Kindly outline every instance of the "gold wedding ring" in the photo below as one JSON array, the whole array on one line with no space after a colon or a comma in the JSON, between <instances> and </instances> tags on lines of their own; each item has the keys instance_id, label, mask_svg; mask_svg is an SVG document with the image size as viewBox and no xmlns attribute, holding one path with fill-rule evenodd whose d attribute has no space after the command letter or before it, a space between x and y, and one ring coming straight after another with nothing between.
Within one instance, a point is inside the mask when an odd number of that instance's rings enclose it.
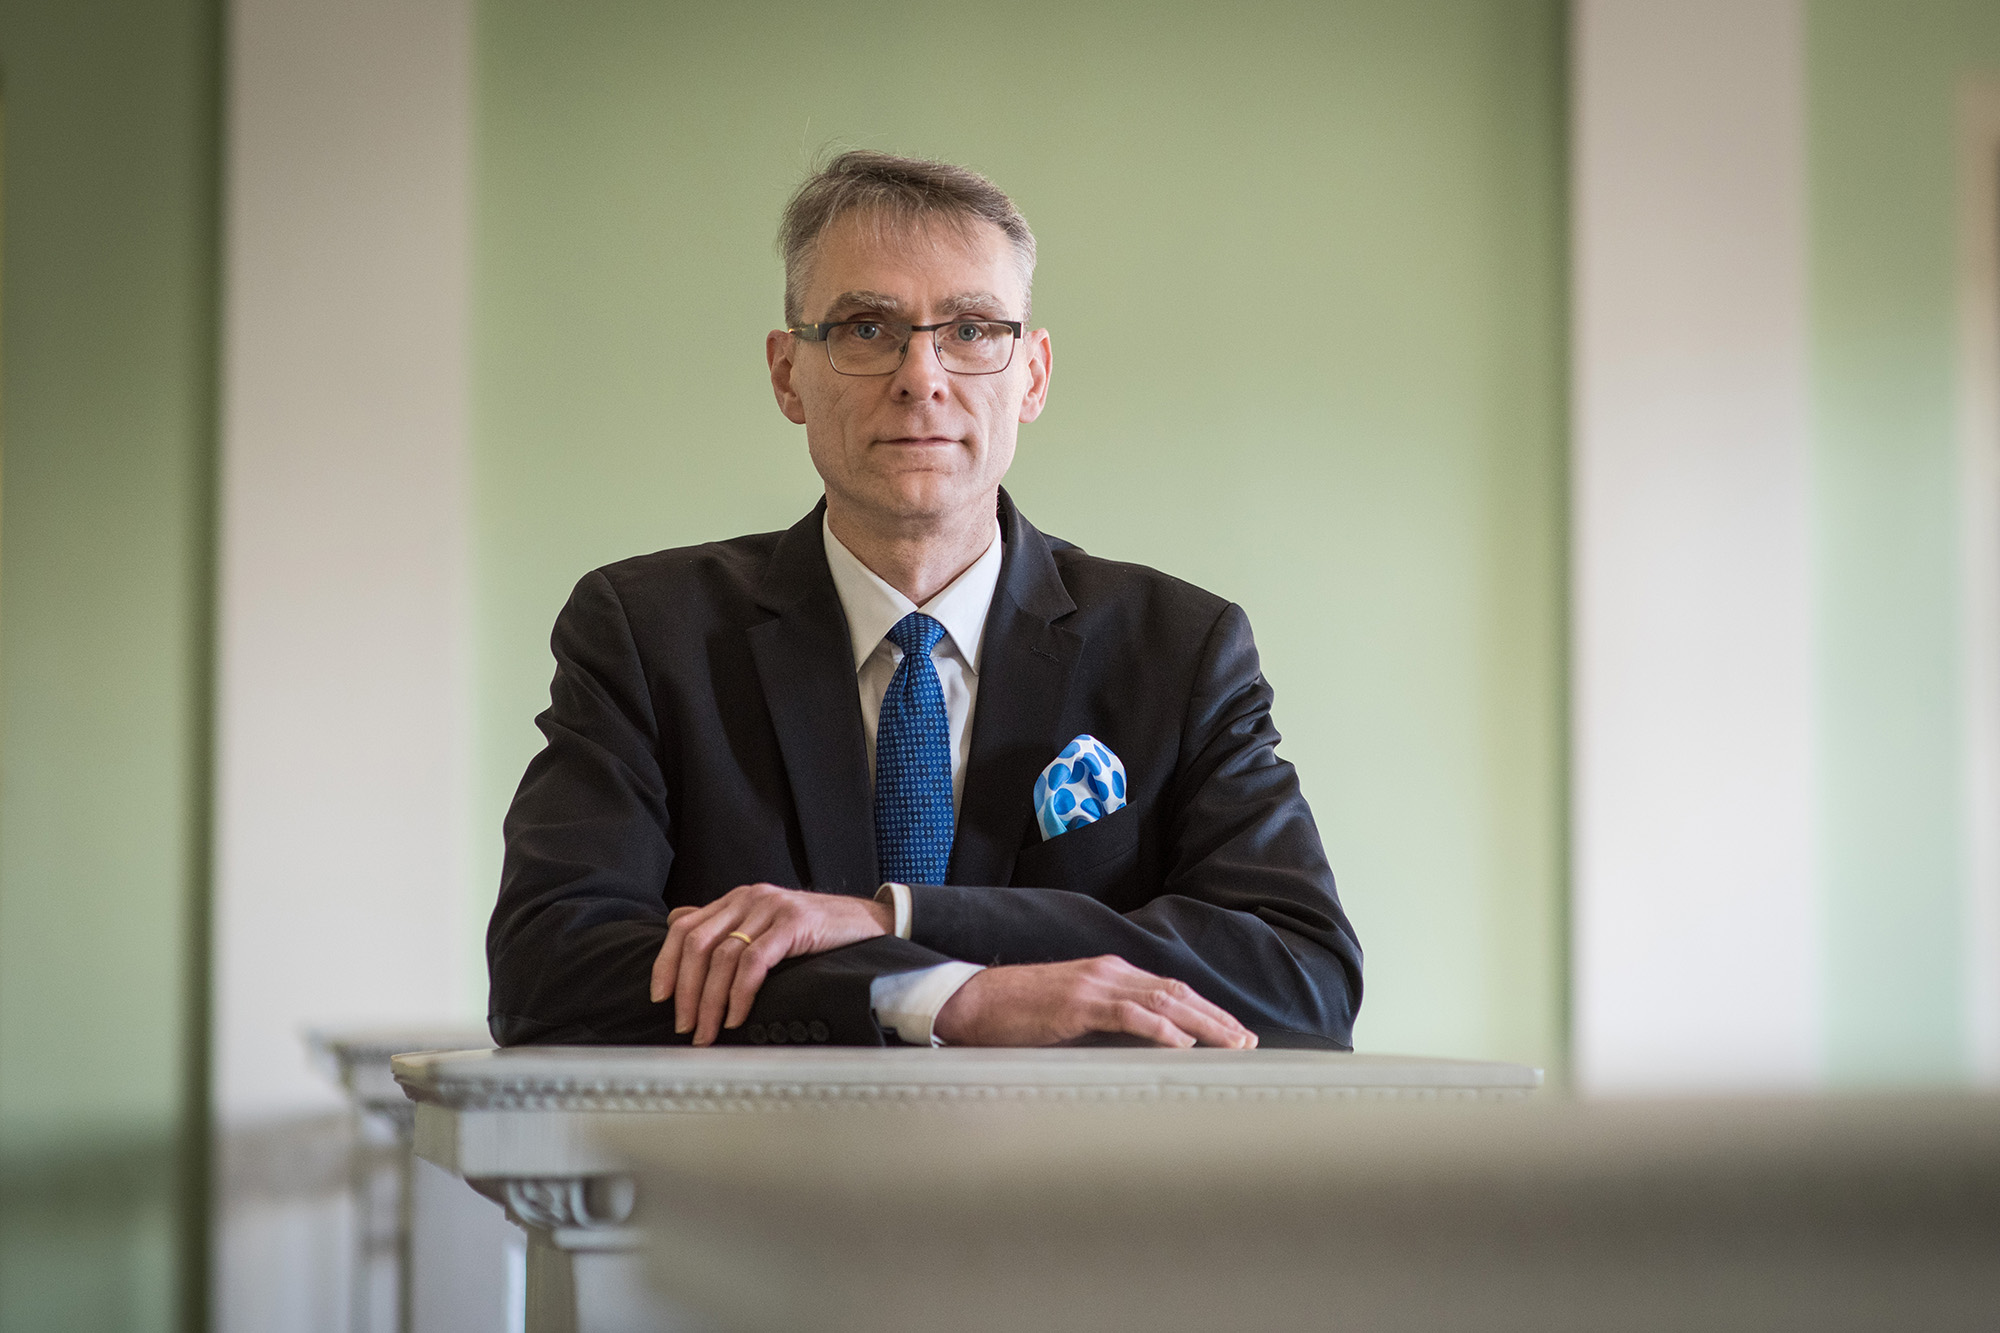
<instances>
[{"instance_id":1,"label":"gold wedding ring","mask_svg":"<svg viewBox=\"0 0 2000 1333\"><path fill-rule=\"evenodd\" d=\"M735 938L744 942L747 947L754 943L753 939L742 931L731 931L726 938Z\"/></svg>"}]
</instances>

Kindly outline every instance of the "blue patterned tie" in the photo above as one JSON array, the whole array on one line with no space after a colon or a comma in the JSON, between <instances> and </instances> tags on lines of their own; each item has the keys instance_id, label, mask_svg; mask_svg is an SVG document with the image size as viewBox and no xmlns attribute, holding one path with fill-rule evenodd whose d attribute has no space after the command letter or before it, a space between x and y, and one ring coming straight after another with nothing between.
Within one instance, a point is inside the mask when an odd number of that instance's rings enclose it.
<instances>
[{"instance_id":1,"label":"blue patterned tie","mask_svg":"<svg viewBox=\"0 0 2000 1333\"><path fill-rule=\"evenodd\" d=\"M876 840L882 878L888 881L936 885L944 883L954 828L949 724L941 687L931 653L944 632L941 622L915 611L898 622L887 635L904 653L886 692L879 715L874 815Z\"/></svg>"}]
</instances>

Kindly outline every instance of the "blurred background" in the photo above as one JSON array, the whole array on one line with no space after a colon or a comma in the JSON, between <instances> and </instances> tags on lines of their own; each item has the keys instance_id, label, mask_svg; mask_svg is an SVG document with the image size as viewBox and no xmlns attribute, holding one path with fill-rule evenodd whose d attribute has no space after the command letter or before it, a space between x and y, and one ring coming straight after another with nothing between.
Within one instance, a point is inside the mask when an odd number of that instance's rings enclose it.
<instances>
[{"instance_id":1,"label":"blurred background","mask_svg":"<svg viewBox=\"0 0 2000 1333\"><path fill-rule=\"evenodd\" d=\"M2000 1080L2000 4L1969 0L1326 0L1309 3L1016 3L1001 8L509 0L0 0L0 1328L343 1328L343 1099L304 1041L306 1031L481 1023L502 811L539 737L552 617L583 572L624 555L790 525L819 494L800 435L771 404L760 344L781 313L775 223L787 193L827 148L870 147L973 165L1014 195L1041 241L1034 313L1057 351L1050 411L1026 432L1008 487L1035 523L1098 554L1155 565L1242 603L1255 624L1283 730L1369 959L1360 1048L1532 1062L1586 1096L1958 1085Z\"/></svg>"}]
</instances>

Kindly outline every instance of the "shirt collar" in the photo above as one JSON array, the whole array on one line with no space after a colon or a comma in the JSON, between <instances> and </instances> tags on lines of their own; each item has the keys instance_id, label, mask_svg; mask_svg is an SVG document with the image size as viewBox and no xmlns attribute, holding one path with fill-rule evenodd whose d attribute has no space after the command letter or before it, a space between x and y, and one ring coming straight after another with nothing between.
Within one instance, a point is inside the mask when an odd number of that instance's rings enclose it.
<instances>
[{"instance_id":1,"label":"shirt collar","mask_svg":"<svg viewBox=\"0 0 2000 1333\"><path fill-rule=\"evenodd\" d=\"M822 532L829 569L849 627L855 667L858 671L897 622L917 609L940 621L969 670L978 675L986 618L997 586L1003 553L999 523L995 520L990 544L981 556L944 589L920 608L882 579L840 543L823 516Z\"/></svg>"}]
</instances>

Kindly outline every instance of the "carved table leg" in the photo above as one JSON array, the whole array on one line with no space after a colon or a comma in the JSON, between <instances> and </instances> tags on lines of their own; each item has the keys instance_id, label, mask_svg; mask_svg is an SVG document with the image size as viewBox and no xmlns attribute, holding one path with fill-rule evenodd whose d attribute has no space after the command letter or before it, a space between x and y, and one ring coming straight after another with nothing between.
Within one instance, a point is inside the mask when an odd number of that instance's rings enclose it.
<instances>
[{"instance_id":1,"label":"carved table leg","mask_svg":"<svg viewBox=\"0 0 2000 1333\"><path fill-rule=\"evenodd\" d=\"M623 1176L585 1177L476 1179L469 1182L476 1190L502 1204L509 1219L524 1230L528 1237L526 1333L676 1333L705 1327L682 1311L663 1304L646 1286L643 1268L643 1234L625 1225L634 1210L634 1182Z\"/></svg>"}]
</instances>

